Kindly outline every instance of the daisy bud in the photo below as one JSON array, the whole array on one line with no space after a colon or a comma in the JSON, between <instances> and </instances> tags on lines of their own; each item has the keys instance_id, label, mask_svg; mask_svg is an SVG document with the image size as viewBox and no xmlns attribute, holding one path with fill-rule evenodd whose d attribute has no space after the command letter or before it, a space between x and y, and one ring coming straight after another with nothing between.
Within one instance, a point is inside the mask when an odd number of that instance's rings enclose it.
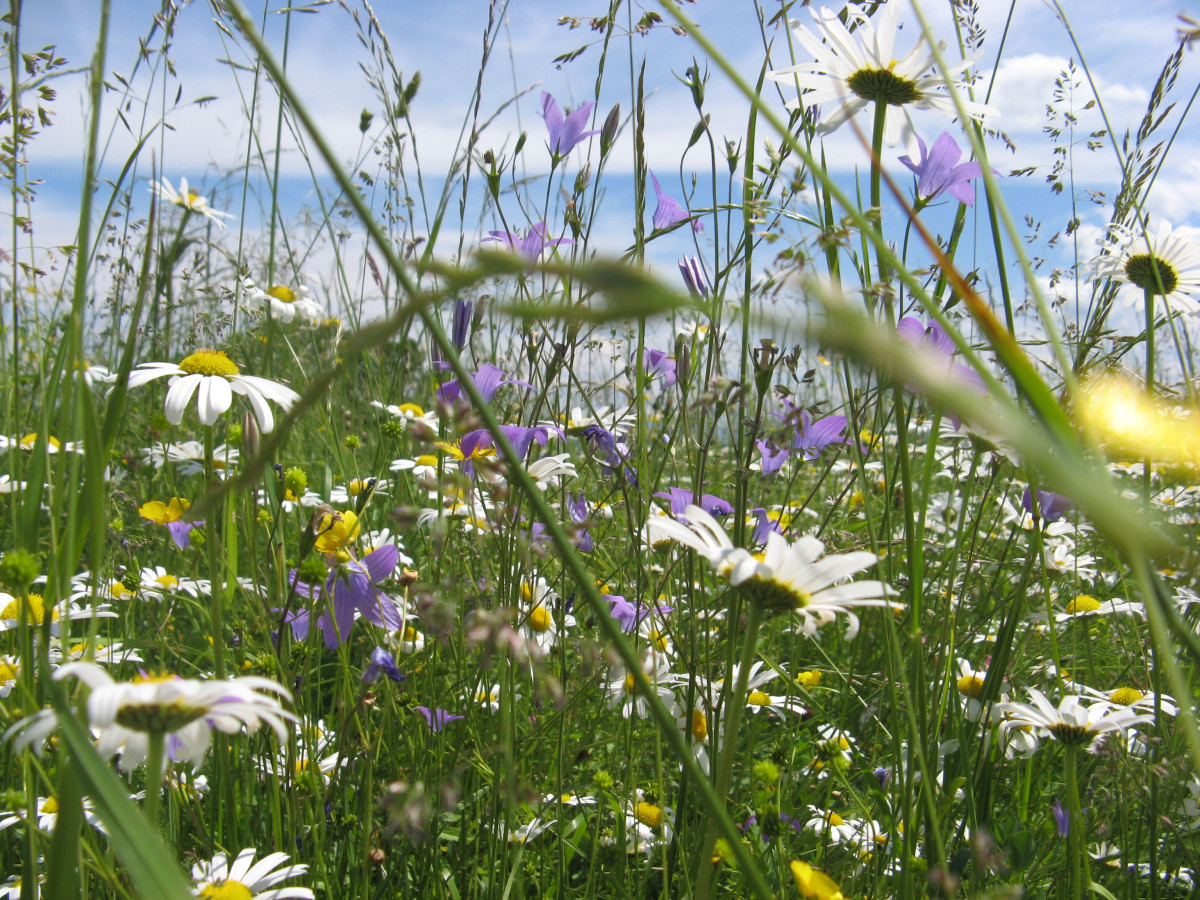
<instances>
[{"instance_id":1,"label":"daisy bud","mask_svg":"<svg viewBox=\"0 0 1200 900\"><path fill-rule=\"evenodd\" d=\"M241 447L248 459L258 455L261 445L261 432L257 420L252 412L248 411L243 416L241 431Z\"/></svg>"}]
</instances>

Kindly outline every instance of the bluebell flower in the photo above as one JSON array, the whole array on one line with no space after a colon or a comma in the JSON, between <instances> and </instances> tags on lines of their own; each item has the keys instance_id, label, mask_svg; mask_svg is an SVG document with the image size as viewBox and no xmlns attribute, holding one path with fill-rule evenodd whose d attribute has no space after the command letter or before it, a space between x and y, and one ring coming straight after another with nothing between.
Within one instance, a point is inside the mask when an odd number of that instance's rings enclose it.
<instances>
[{"instance_id":1,"label":"bluebell flower","mask_svg":"<svg viewBox=\"0 0 1200 900\"><path fill-rule=\"evenodd\" d=\"M674 385L677 379L677 367L676 360L670 357L666 351L650 348L644 348L643 363L647 379L650 380L658 376L662 376L663 386L668 388Z\"/></svg>"},{"instance_id":2,"label":"bluebell flower","mask_svg":"<svg viewBox=\"0 0 1200 900\"><path fill-rule=\"evenodd\" d=\"M466 717L459 715L454 715L445 710L437 709L432 709L422 706L417 706L412 709L420 713L425 719L430 730L436 733L442 731L447 724L453 721L464 719Z\"/></svg>"},{"instance_id":3,"label":"bluebell flower","mask_svg":"<svg viewBox=\"0 0 1200 900\"><path fill-rule=\"evenodd\" d=\"M1037 508L1035 512L1031 490L1027 488L1024 493L1022 500L1022 507L1036 519L1040 516L1048 523L1056 522L1067 512L1074 508L1074 502L1065 496L1048 491L1037 491Z\"/></svg>"},{"instance_id":4,"label":"bluebell flower","mask_svg":"<svg viewBox=\"0 0 1200 900\"><path fill-rule=\"evenodd\" d=\"M556 160L566 156L584 139L600 133L599 130L583 131L595 102L588 101L564 117L554 98L547 92L543 91L541 97L544 118L549 136L549 149Z\"/></svg>"},{"instance_id":5,"label":"bluebell flower","mask_svg":"<svg viewBox=\"0 0 1200 900\"><path fill-rule=\"evenodd\" d=\"M691 217L687 210L682 208L678 202L663 191L658 180L654 174L649 172L657 199L657 205L653 217L653 225L656 230L667 230L687 220Z\"/></svg>"},{"instance_id":6,"label":"bluebell flower","mask_svg":"<svg viewBox=\"0 0 1200 900\"><path fill-rule=\"evenodd\" d=\"M926 355L936 364L944 364L949 381L980 394L987 394L987 389L980 375L972 368L953 362L953 357L956 351L953 341L937 320L930 320L926 323L915 317L903 317L897 324L897 332L920 353ZM949 417L956 430L960 425L960 419L952 413ZM913 386L907 385L908 390L915 390Z\"/></svg>"},{"instance_id":7,"label":"bluebell flower","mask_svg":"<svg viewBox=\"0 0 1200 900\"><path fill-rule=\"evenodd\" d=\"M690 489L675 487L669 487L667 491L657 492L652 496L668 500L672 514L681 521L687 522L683 515L687 507L693 503L694 492ZM697 505L713 516L724 516L733 512L733 506L717 496L707 493L702 495Z\"/></svg>"},{"instance_id":8,"label":"bluebell flower","mask_svg":"<svg viewBox=\"0 0 1200 900\"><path fill-rule=\"evenodd\" d=\"M585 495L582 491L577 494L567 493L567 509L572 522L577 526L584 526L588 519L588 505ZM589 553L594 550L594 542L588 530L583 527L577 527L575 541L575 545L580 552Z\"/></svg>"},{"instance_id":9,"label":"bluebell flower","mask_svg":"<svg viewBox=\"0 0 1200 900\"><path fill-rule=\"evenodd\" d=\"M357 612L374 625L394 631L403 627L404 621L395 603L375 586L387 578L398 565L399 551L395 545L387 544L373 550L358 561L346 549L329 555L332 564L329 576L322 588L300 582L297 570L291 570L290 579L298 595L328 603L332 608L332 619L328 608L317 618L317 625L322 630L327 648L336 648L348 638ZM311 615L307 609L288 617L295 640L302 641L308 637Z\"/></svg>"},{"instance_id":10,"label":"bluebell flower","mask_svg":"<svg viewBox=\"0 0 1200 900\"><path fill-rule=\"evenodd\" d=\"M395 683L405 681L405 676L397 667L392 653L385 648L376 646L371 654L368 666L362 673L361 679L364 684L374 684L382 674Z\"/></svg>"},{"instance_id":11,"label":"bluebell flower","mask_svg":"<svg viewBox=\"0 0 1200 900\"><path fill-rule=\"evenodd\" d=\"M756 440L756 446L761 456L761 473L765 476L777 474L791 454L787 448L777 447L773 442L766 440Z\"/></svg>"},{"instance_id":12,"label":"bluebell flower","mask_svg":"<svg viewBox=\"0 0 1200 900\"><path fill-rule=\"evenodd\" d=\"M697 299L707 299L709 295L709 286L701 263L697 256L693 255L679 260L678 264L681 274L690 293Z\"/></svg>"},{"instance_id":13,"label":"bluebell flower","mask_svg":"<svg viewBox=\"0 0 1200 900\"><path fill-rule=\"evenodd\" d=\"M918 176L917 196L924 203L930 202L943 192L948 193L967 206L973 206L975 199L974 190L969 181L981 177L982 171L980 164L974 161L958 164L962 151L948 132L943 132L929 151L920 136L916 137L920 151L919 161L915 164L909 156L900 157L899 161Z\"/></svg>"},{"instance_id":14,"label":"bluebell flower","mask_svg":"<svg viewBox=\"0 0 1200 900\"><path fill-rule=\"evenodd\" d=\"M569 238L549 238L545 222L541 221L534 224L523 237L519 232L499 231L490 231L488 237L482 239L483 242L495 241L500 243L510 251L531 261L536 261L547 247L555 247L562 244L572 244L576 242Z\"/></svg>"},{"instance_id":15,"label":"bluebell flower","mask_svg":"<svg viewBox=\"0 0 1200 900\"><path fill-rule=\"evenodd\" d=\"M844 415L830 415L813 422L807 412L801 411L801 424L795 428L795 439L793 447L802 460L809 461L817 459L824 448L836 443L851 444L851 439L844 434L848 422Z\"/></svg>"},{"instance_id":16,"label":"bluebell flower","mask_svg":"<svg viewBox=\"0 0 1200 900\"><path fill-rule=\"evenodd\" d=\"M1065 810L1060 801L1056 798L1051 807L1055 822L1057 834L1061 838L1067 837L1069 832L1069 813Z\"/></svg>"},{"instance_id":17,"label":"bluebell flower","mask_svg":"<svg viewBox=\"0 0 1200 900\"><path fill-rule=\"evenodd\" d=\"M499 388L506 385L517 385L532 389L530 384L515 378L509 378L501 369L489 363L484 363L473 377L474 384L485 402L490 402ZM462 394L462 389L457 379L453 379L444 383L437 391L436 397L439 403L449 405L455 402Z\"/></svg>"}]
</instances>

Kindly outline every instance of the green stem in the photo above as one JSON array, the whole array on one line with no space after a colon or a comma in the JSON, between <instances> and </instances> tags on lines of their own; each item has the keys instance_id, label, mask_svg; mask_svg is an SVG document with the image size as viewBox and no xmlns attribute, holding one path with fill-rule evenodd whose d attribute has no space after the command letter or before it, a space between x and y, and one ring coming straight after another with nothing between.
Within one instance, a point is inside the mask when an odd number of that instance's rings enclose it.
<instances>
[{"instance_id":1,"label":"green stem","mask_svg":"<svg viewBox=\"0 0 1200 900\"><path fill-rule=\"evenodd\" d=\"M162 778L165 749L165 732L151 732L149 736L148 751L146 762L145 791L146 795L143 807L144 813L154 833L158 834L163 777Z\"/></svg>"},{"instance_id":2,"label":"green stem","mask_svg":"<svg viewBox=\"0 0 1200 900\"><path fill-rule=\"evenodd\" d=\"M1081 821L1081 807L1077 775L1077 759L1078 747L1073 744L1065 744L1064 769L1064 777L1067 795L1069 820L1068 829L1068 838L1070 877L1070 889L1069 896L1074 900L1081 900L1084 896L1084 879L1083 847Z\"/></svg>"},{"instance_id":3,"label":"green stem","mask_svg":"<svg viewBox=\"0 0 1200 900\"><path fill-rule=\"evenodd\" d=\"M210 582L211 615L215 678L224 680L225 674L223 623L223 571L218 550L219 525L222 520L221 511L223 507L219 504L207 518L205 530L207 558ZM214 426L206 426L204 430L204 459L206 486L211 489L214 484Z\"/></svg>"},{"instance_id":4,"label":"green stem","mask_svg":"<svg viewBox=\"0 0 1200 900\"><path fill-rule=\"evenodd\" d=\"M877 216L874 225L878 237L877 246L877 264L878 282L882 284L888 279L888 269L881 249L883 241L881 187L882 169L882 155L887 105L876 100L872 140L872 148L870 194L871 206Z\"/></svg>"},{"instance_id":5,"label":"green stem","mask_svg":"<svg viewBox=\"0 0 1200 900\"><path fill-rule=\"evenodd\" d=\"M1155 396L1155 330L1154 289L1148 286L1144 288L1146 328L1146 346L1145 385L1148 395L1152 400ZM1148 454L1144 460L1144 476L1143 480L1144 496L1144 507L1147 515L1149 515L1152 490L1152 461Z\"/></svg>"}]
</instances>

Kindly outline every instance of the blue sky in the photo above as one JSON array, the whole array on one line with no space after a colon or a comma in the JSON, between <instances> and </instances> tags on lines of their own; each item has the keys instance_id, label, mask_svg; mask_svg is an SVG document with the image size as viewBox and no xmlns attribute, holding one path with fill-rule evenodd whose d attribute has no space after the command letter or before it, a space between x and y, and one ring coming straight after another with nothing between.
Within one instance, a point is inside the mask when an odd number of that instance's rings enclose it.
<instances>
[{"instance_id":1,"label":"blue sky","mask_svg":"<svg viewBox=\"0 0 1200 900\"><path fill-rule=\"evenodd\" d=\"M222 180L222 173L236 172L247 154L247 104L252 82L245 50L214 24L208 4L192 3L181 10L169 53L177 78L138 61L138 38L147 35L160 3L119 0L114 5L107 69L130 80L131 92L110 91L105 98L106 175L118 171L134 143L114 114L119 104L135 129L144 113L151 122L167 108L167 124L150 140L161 174L215 190L214 203L240 213L240 175ZM547 89L566 107L594 98L601 47L585 20L608 9L605 1L510 0L483 81L480 121L496 116L481 136L480 148L511 148L520 130L528 132L524 173L536 179L548 170L538 95ZM1010 5L983 0L980 18L988 32L979 66L985 84L996 74L991 103L1002 113L996 124L1014 138L1016 154L990 145L992 165L1003 173L1027 166L1043 167L1028 178L1009 180L1005 194L1017 220L1027 213L1045 221L1045 235L1058 230L1069 215L1067 197L1052 198L1042 176L1052 161L1051 144L1041 132L1054 79L1077 53L1053 11L1040 0L1017 0L998 70L995 57ZM458 143L478 71L489 6L484 0L382 0L374 4L398 67L407 78L419 70L423 83L411 111L423 172L436 191ZM372 140L380 135L380 104L359 66L370 61L351 14L331 3L310 14L291 14L287 72L346 164L376 171ZM1136 127L1163 62L1175 45L1180 3L1142 2L1136 14L1125 0L1074 0L1064 7L1118 133ZM696 119L689 92L677 79L700 51L691 41L661 26L645 36L615 39L609 51L597 107L631 109L631 69L645 64L648 104L647 159L669 191L680 197L680 170L706 172L706 156L683 153ZM59 78L56 123L36 139L29 152L30 176L44 181L34 212L38 244L70 243L77 208L84 133L82 75ZM94 50L99 4L45 0L26 6L22 37L26 50L53 43L72 65L84 65ZM700 0L685 9L740 70L752 79L764 62L764 38L747 2ZM1151 212L1194 227L1200 197L1200 129L1186 122L1151 201ZM632 143L626 132L609 165L606 197L592 245L616 253L629 244ZM285 128L280 153L285 220L292 221L315 198L308 166ZM705 103L717 136L744 134L747 103L714 67ZM1116 158L1108 148L1075 156L1076 190L1115 191ZM840 179L850 182L866 155L847 128L826 139L826 155ZM468 244L496 222L479 219L482 181L469 198L463 229ZM284 15L251 7L277 53L283 48ZM1182 104L1198 80L1200 53L1189 53L1184 59L1176 95ZM257 109L266 158L273 160L275 105L269 100ZM667 237L654 256L666 261L692 248L691 235L679 232ZM939 37L954 41L945 3L922 5ZM1097 111L1081 109L1091 95L1085 83L1076 94L1082 135L1100 127ZM1093 240L1108 211L1083 201L1084 239ZM147 156L131 196L141 212L149 202ZM952 123L933 115L917 123L929 142ZM908 49L918 26L908 13L898 47ZM378 114L365 140L357 128L363 108ZM588 45L575 62L556 68L553 58ZM906 185L909 174L894 163L899 149L888 155L889 169ZM933 228L946 228L950 210L933 212ZM582 16L584 25L573 30L558 21L561 16ZM538 180L529 189L530 196L544 197L545 182ZM766 36L782 47L784 33L774 28ZM504 213L516 221L522 215L513 202ZM632 6L634 18L658 4ZM773 67L789 63L776 49ZM572 177L583 157L567 163ZM806 10L796 8L800 21L809 22ZM161 31L148 44L161 47ZM245 219L259 221L252 206ZM214 96L202 106L190 101Z\"/></svg>"}]
</instances>

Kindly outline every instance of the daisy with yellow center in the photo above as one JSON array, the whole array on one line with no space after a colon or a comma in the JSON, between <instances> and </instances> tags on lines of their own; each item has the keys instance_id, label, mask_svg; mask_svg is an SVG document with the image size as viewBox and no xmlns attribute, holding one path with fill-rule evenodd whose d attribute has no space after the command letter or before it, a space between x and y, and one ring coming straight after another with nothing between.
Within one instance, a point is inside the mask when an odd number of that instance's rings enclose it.
<instances>
[{"instance_id":1,"label":"daisy with yellow center","mask_svg":"<svg viewBox=\"0 0 1200 900\"><path fill-rule=\"evenodd\" d=\"M231 214L215 210L208 206L206 198L200 196L190 189L186 178L180 178L180 186L177 191L166 178L158 182L151 182L151 192L172 205L180 207L188 213L196 213L203 216L221 228L226 227L220 218L236 218Z\"/></svg>"},{"instance_id":2,"label":"daisy with yellow center","mask_svg":"<svg viewBox=\"0 0 1200 900\"><path fill-rule=\"evenodd\" d=\"M298 285L295 289L286 285L277 285L265 290L250 285L249 298L251 303L256 303L266 308L273 319L283 323L289 323L297 319L306 324L314 326L320 323L324 315L324 311L320 305L308 297L309 289L304 285Z\"/></svg>"},{"instance_id":3,"label":"daisy with yellow center","mask_svg":"<svg viewBox=\"0 0 1200 900\"><path fill-rule=\"evenodd\" d=\"M240 374L240 368L223 351L197 350L177 363L154 362L141 364L128 377L128 387L132 389L162 377L171 377L163 411L172 425L180 425L187 407L195 394L198 414L201 424L210 426L231 406L233 394L239 394L246 398L263 433L270 433L274 427L274 419L269 403L273 402L286 411L300 398L291 388L265 378Z\"/></svg>"},{"instance_id":4,"label":"daisy with yellow center","mask_svg":"<svg viewBox=\"0 0 1200 900\"><path fill-rule=\"evenodd\" d=\"M225 853L218 853L209 861L200 862L193 866L192 873L196 896L209 900L313 900L315 894L308 888L291 886L279 888L281 882L304 875L309 868L302 864L288 864L289 856L283 852L272 853L255 862L256 849L243 849L231 863Z\"/></svg>"},{"instance_id":5,"label":"daisy with yellow center","mask_svg":"<svg viewBox=\"0 0 1200 900\"><path fill-rule=\"evenodd\" d=\"M824 545L814 537L806 536L791 542L778 533L769 533L763 552L755 554L734 546L724 529L706 510L690 504L682 514L687 523L663 516L649 516L644 532L645 540L652 546L660 541L671 540L689 547L705 558L718 573L767 615L792 612L798 616L798 631L810 635L842 614L850 620L846 638L853 638L859 630L859 621L852 609L858 607L902 607L887 597L897 592L881 581L864 581L844 583L850 576L875 564L878 558L867 550L826 556Z\"/></svg>"},{"instance_id":6,"label":"daisy with yellow center","mask_svg":"<svg viewBox=\"0 0 1200 900\"><path fill-rule=\"evenodd\" d=\"M816 28L794 27L795 40L814 60L768 73L773 80L800 88L800 99L786 104L792 109L837 104L831 113L822 108L818 130L828 134L865 109L873 114L880 103L900 114L886 116L883 139L892 147L902 140L907 147L914 143L913 109L933 110L954 118L959 115L953 98L946 88L947 80L956 87L968 116L977 121L996 112L988 106L967 99L963 77L974 62L974 58L950 62L946 70L941 71L925 36L920 34L913 48L900 58L895 57L901 3L897 0L888 0L873 7L874 17L868 17L866 5L850 4L844 9L810 8ZM949 52L944 42L938 45L945 59Z\"/></svg>"},{"instance_id":7,"label":"daisy with yellow center","mask_svg":"<svg viewBox=\"0 0 1200 900\"><path fill-rule=\"evenodd\" d=\"M30 593L17 597L0 591L0 632L16 629L22 620L34 627L41 626L49 616L51 635L59 635L61 622L94 618L114 618L118 616L107 603L79 606L71 602L63 602L48 607L42 595L37 593Z\"/></svg>"},{"instance_id":8,"label":"daisy with yellow center","mask_svg":"<svg viewBox=\"0 0 1200 900\"><path fill-rule=\"evenodd\" d=\"M1058 624L1066 623L1078 618L1088 618L1097 616L1126 615L1145 617L1145 609L1143 604L1115 598L1102 602L1096 598L1085 594L1080 594L1066 604L1062 613L1056 614L1055 619Z\"/></svg>"},{"instance_id":9,"label":"daisy with yellow center","mask_svg":"<svg viewBox=\"0 0 1200 900\"><path fill-rule=\"evenodd\" d=\"M562 614L560 623L560 615L556 612L561 600L550 587L544 578L538 577L533 583L523 582L520 587L522 615L520 630L527 640L535 644L544 655L556 646L561 628L573 628L576 624L575 618L569 614Z\"/></svg>"},{"instance_id":10,"label":"daisy with yellow center","mask_svg":"<svg viewBox=\"0 0 1200 900\"><path fill-rule=\"evenodd\" d=\"M658 802L656 797L639 789L633 800L626 808L625 822L627 846L627 853L641 853L650 855L656 848L670 844L674 836L673 830L675 814L673 809Z\"/></svg>"},{"instance_id":11,"label":"daisy with yellow center","mask_svg":"<svg viewBox=\"0 0 1200 900\"><path fill-rule=\"evenodd\" d=\"M1131 302L1141 300L1147 294L1162 298L1171 312L1196 316L1200 311L1200 245L1172 229L1171 222L1161 219L1155 232L1138 230L1122 225L1111 226L1097 257L1091 261L1089 280L1096 281L1110 280L1122 286L1121 290Z\"/></svg>"},{"instance_id":12,"label":"daisy with yellow center","mask_svg":"<svg viewBox=\"0 0 1200 900\"><path fill-rule=\"evenodd\" d=\"M1086 706L1077 695L1065 695L1056 708L1038 689L1030 688L1028 692L1032 703L1006 702L998 703L995 708L1002 716L1001 727L1008 730L1028 725L1049 732L1058 742L1076 746L1089 743L1100 735L1112 732L1122 732L1136 725L1153 721L1153 714L1137 714L1131 707L1114 707L1111 703L1100 701Z\"/></svg>"}]
</instances>

